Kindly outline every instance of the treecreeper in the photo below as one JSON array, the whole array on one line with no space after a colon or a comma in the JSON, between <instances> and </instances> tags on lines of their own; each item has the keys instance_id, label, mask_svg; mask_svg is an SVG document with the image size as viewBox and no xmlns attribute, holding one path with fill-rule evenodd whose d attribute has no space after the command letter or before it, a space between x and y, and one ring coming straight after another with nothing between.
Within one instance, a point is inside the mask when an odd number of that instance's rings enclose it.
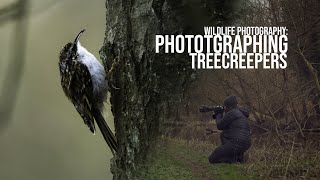
<instances>
[{"instance_id":1,"label":"treecreeper","mask_svg":"<svg viewBox=\"0 0 320 180\"><path fill-rule=\"evenodd\" d=\"M95 123L97 124L106 142L114 155L117 151L117 143L116 138L106 122L102 114L104 107L104 103L107 97L108 87L107 75L103 67L93 54L92 54L80 44L79 39L85 30L85 28L77 35L73 42L70 42L65 45L60 53L59 60L59 65L62 89L67 97L73 104L76 109L91 132L94 134L96 130Z\"/></svg>"}]
</instances>

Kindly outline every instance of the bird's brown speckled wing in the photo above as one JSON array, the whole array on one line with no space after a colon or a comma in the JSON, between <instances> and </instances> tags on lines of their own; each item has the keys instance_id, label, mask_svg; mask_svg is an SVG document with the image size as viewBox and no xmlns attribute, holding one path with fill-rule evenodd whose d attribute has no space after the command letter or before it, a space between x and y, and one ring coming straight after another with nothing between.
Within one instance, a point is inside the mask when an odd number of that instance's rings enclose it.
<instances>
[{"instance_id":1,"label":"bird's brown speckled wing","mask_svg":"<svg viewBox=\"0 0 320 180\"><path fill-rule=\"evenodd\" d=\"M61 75L61 83L63 90L65 94L72 102L82 118L83 118L84 122L89 128L92 133L95 133L94 118L92 114L93 98L93 86L90 73L87 67L82 63L75 60L71 60L64 63L69 63L71 64L65 65L66 69L64 71L63 75ZM61 62L59 65L62 66Z\"/></svg>"}]
</instances>

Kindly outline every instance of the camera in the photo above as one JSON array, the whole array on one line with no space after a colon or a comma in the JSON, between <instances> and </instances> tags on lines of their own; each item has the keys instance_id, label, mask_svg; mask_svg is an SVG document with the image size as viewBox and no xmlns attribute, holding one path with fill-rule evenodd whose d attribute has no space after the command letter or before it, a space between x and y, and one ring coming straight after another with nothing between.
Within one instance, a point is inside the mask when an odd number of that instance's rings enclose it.
<instances>
[{"instance_id":1,"label":"camera","mask_svg":"<svg viewBox=\"0 0 320 180\"><path fill-rule=\"evenodd\" d=\"M213 112L213 116L212 114L213 119L216 119L216 115L221 114L224 112L224 106L213 106L201 105L199 109L200 112L202 113L209 112Z\"/></svg>"}]
</instances>

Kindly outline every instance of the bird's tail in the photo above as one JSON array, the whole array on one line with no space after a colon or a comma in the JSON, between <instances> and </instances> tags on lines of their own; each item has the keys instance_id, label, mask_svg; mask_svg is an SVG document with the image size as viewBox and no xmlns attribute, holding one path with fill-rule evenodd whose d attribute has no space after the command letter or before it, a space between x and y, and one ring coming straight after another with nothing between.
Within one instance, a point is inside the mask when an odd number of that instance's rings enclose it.
<instances>
[{"instance_id":1,"label":"bird's tail","mask_svg":"<svg viewBox=\"0 0 320 180\"><path fill-rule=\"evenodd\" d=\"M92 112L98 126L106 142L110 148L113 154L115 153L113 152L117 152L117 142L115 136L107 124L99 109L97 108L93 108L93 112Z\"/></svg>"}]
</instances>

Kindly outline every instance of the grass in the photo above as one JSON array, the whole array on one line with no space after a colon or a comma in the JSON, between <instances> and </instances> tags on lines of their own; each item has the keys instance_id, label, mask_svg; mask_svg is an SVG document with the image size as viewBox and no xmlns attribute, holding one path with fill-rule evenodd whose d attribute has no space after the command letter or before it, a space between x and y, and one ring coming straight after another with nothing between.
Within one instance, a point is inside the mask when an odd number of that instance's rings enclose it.
<instances>
[{"instance_id":1,"label":"grass","mask_svg":"<svg viewBox=\"0 0 320 180\"><path fill-rule=\"evenodd\" d=\"M150 151L149 155L143 165L140 166L138 170L138 179L157 179L161 180L174 179L248 179L244 174L243 176L241 169L240 164L219 164L215 165L209 164L208 160L208 156L214 148L213 146L207 143L199 141L190 141L174 138L161 138L154 146Z\"/></svg>"},{"instance_id":2,"label":"grass","mask_svg":"<svg viewBox=\"0 0 320 180\"><path fill-rule=\"evenodd\" d=\"M213 165L208 162L208 156L216 146L212 143L207 141L185 140L185 139L161 137L150 150L146 159L137 169L137 179L154 179L158 180L177 179L198 179L202 180L217 179L263 179L319 179L320 169L320 154L318 148L313 146L301 147L289 145L285 146L276 144L277 141L272 141L271 137L267 137L268 141L263 143L254 138L253 145L249 150L250 160L244 164L217 164Z\"/></svg>"},{"instance_id":3,"label":"grass","mask_svg":"<svg viewBox=\"0 0 320 180\"><path fill-rule=\"evenodd\" d=\"M319 144L316 137L309 137L309 142L296 142L291 140L287 145L280 144L276 139L278 138L271 136L265 138L269 139L269 140L259 144L257 142L249 149L250 158L243 168L246 173L260 178L265 177L273 178L306 179L320 179L320 157Z\"/></svg>"}]
</instances>

